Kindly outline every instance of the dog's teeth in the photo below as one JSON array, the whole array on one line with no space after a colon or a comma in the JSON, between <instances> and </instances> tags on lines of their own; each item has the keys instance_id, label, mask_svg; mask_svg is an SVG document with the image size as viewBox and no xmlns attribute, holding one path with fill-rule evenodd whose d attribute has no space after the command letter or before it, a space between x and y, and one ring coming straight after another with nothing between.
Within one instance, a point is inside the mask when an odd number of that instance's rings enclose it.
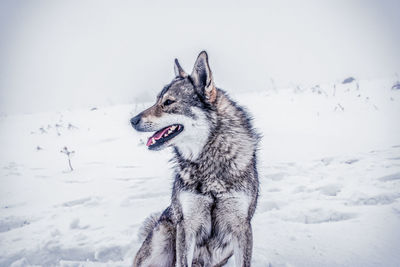
<instances>
[{"instance_id":1,"label":"dog's teeth","mask_svg":"<svg viewBox=\"0 0 400 267\"><path fill-rule=\"evenodd\" d=\"M175 126L171 126L170 131L171 131L175 130L176 126L174 125Z\"/></svg>"},{"instance_id":2,"label":"dog's teeth","mask_svg":"<svg viewBox=\"0 0 400 267\"><path fill-rule=\"evenodd\" d=\"M152 139L152 145L156 143L154 136Z\"/></svg>"},{"instance_id":3,"label":"dog's teeth","mask_svg":"<svg viewBox=\"0 0 400 267\"><path fill-rule=\"evenodd\" d=\"M172 131L171 129L170 129L167 134L167 135L173 132Z\"/></svg>"}]
</instances>

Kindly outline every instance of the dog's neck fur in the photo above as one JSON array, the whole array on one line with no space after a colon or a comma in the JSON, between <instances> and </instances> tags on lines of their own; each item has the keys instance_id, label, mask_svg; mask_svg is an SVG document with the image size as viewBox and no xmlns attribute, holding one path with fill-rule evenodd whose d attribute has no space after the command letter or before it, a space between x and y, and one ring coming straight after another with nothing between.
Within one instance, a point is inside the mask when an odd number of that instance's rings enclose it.
<instances>
[{"instance_id":1,"label":"dog's neck fur","mask_svg":"<svg viewBox=\"0 0 400 267\"><path fill-rule=\"evenodd\" d=\"M211 111L208 118L210 122L210 133L202 149L196 157L187 158L182 154L178 148L175 148L175 160L177 164L177 173L184 183L193 184L204 179L210 180L213 183L212 188L218 188L218 183L224 181L234 179L240 179L244 174L243 172L248 169L249 165L256 165L253 161L256 151L259 139L252 126L245 111L229 98L223 91L218 89L217 96L213 111Z\"/></svg>"}]
</instances>

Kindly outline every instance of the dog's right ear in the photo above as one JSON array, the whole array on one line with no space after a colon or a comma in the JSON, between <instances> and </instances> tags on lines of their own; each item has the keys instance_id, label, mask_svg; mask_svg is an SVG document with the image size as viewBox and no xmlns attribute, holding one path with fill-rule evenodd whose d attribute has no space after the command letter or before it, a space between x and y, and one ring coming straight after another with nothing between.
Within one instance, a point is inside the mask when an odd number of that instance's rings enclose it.
<instances>
[{"instance_id":1,"label":"dog's right ear","mask_svg":"<svg viewBox=\"0 0 400 267\"><path fill-rule=\"evenodd\" d=\"M180 65L177 58L176 60L175 58L174 65L175 76L178 77L184 78L188 76L188 75L183 69Z\"/></svg>"}]
</instances>

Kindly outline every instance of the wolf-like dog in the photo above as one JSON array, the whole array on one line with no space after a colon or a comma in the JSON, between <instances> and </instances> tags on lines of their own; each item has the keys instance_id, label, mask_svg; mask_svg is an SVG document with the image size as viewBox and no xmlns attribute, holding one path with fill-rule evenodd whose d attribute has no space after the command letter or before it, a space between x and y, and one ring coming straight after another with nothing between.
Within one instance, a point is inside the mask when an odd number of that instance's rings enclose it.
<instances>
[{"instance_id":1,"label":"wolf-like dog","mask_svg":"<svg viewBox=\"0 0 400 267\"><path fill-rule=\"evenodd\" d=\"M253 244L251 221L256 208L259 188L256 154L260 137L253 128L250 117L246 111L229 98L225 92L215 86L212 73L209 66L208 54L204 51L199 54L191 74L186 74L176 58L174 68L176 77L159 93L155 104L131 119L131 125L139 132L155 132L148 140L146 146L151 150L158 150L172 146L176 168L170 205L161 214L153 215L146 220L140 232L144 240L134 260L134 267L149 266L223 266L233 254L236 266L250 266L251 262Z\"/></svg>"}]
</instances>

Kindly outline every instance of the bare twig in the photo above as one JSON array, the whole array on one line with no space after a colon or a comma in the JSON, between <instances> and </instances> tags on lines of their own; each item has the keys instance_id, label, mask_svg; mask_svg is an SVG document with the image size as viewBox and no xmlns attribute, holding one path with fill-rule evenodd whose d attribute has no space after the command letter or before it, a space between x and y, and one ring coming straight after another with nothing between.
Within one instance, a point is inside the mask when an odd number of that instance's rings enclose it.
<instances>
[{"instance_id":1,"label":"bare twig","mask_svg":"<svg viewBox=\"0 0 400 267\"><path fill-rule=\"evenodd\" d=\"M69 151L67 147L65 147L59 152L66 154L68 159L68 162L71 172L74 170L71 163L71 156L76 152L74 151Z\"/></svg>"}]
</instances>

